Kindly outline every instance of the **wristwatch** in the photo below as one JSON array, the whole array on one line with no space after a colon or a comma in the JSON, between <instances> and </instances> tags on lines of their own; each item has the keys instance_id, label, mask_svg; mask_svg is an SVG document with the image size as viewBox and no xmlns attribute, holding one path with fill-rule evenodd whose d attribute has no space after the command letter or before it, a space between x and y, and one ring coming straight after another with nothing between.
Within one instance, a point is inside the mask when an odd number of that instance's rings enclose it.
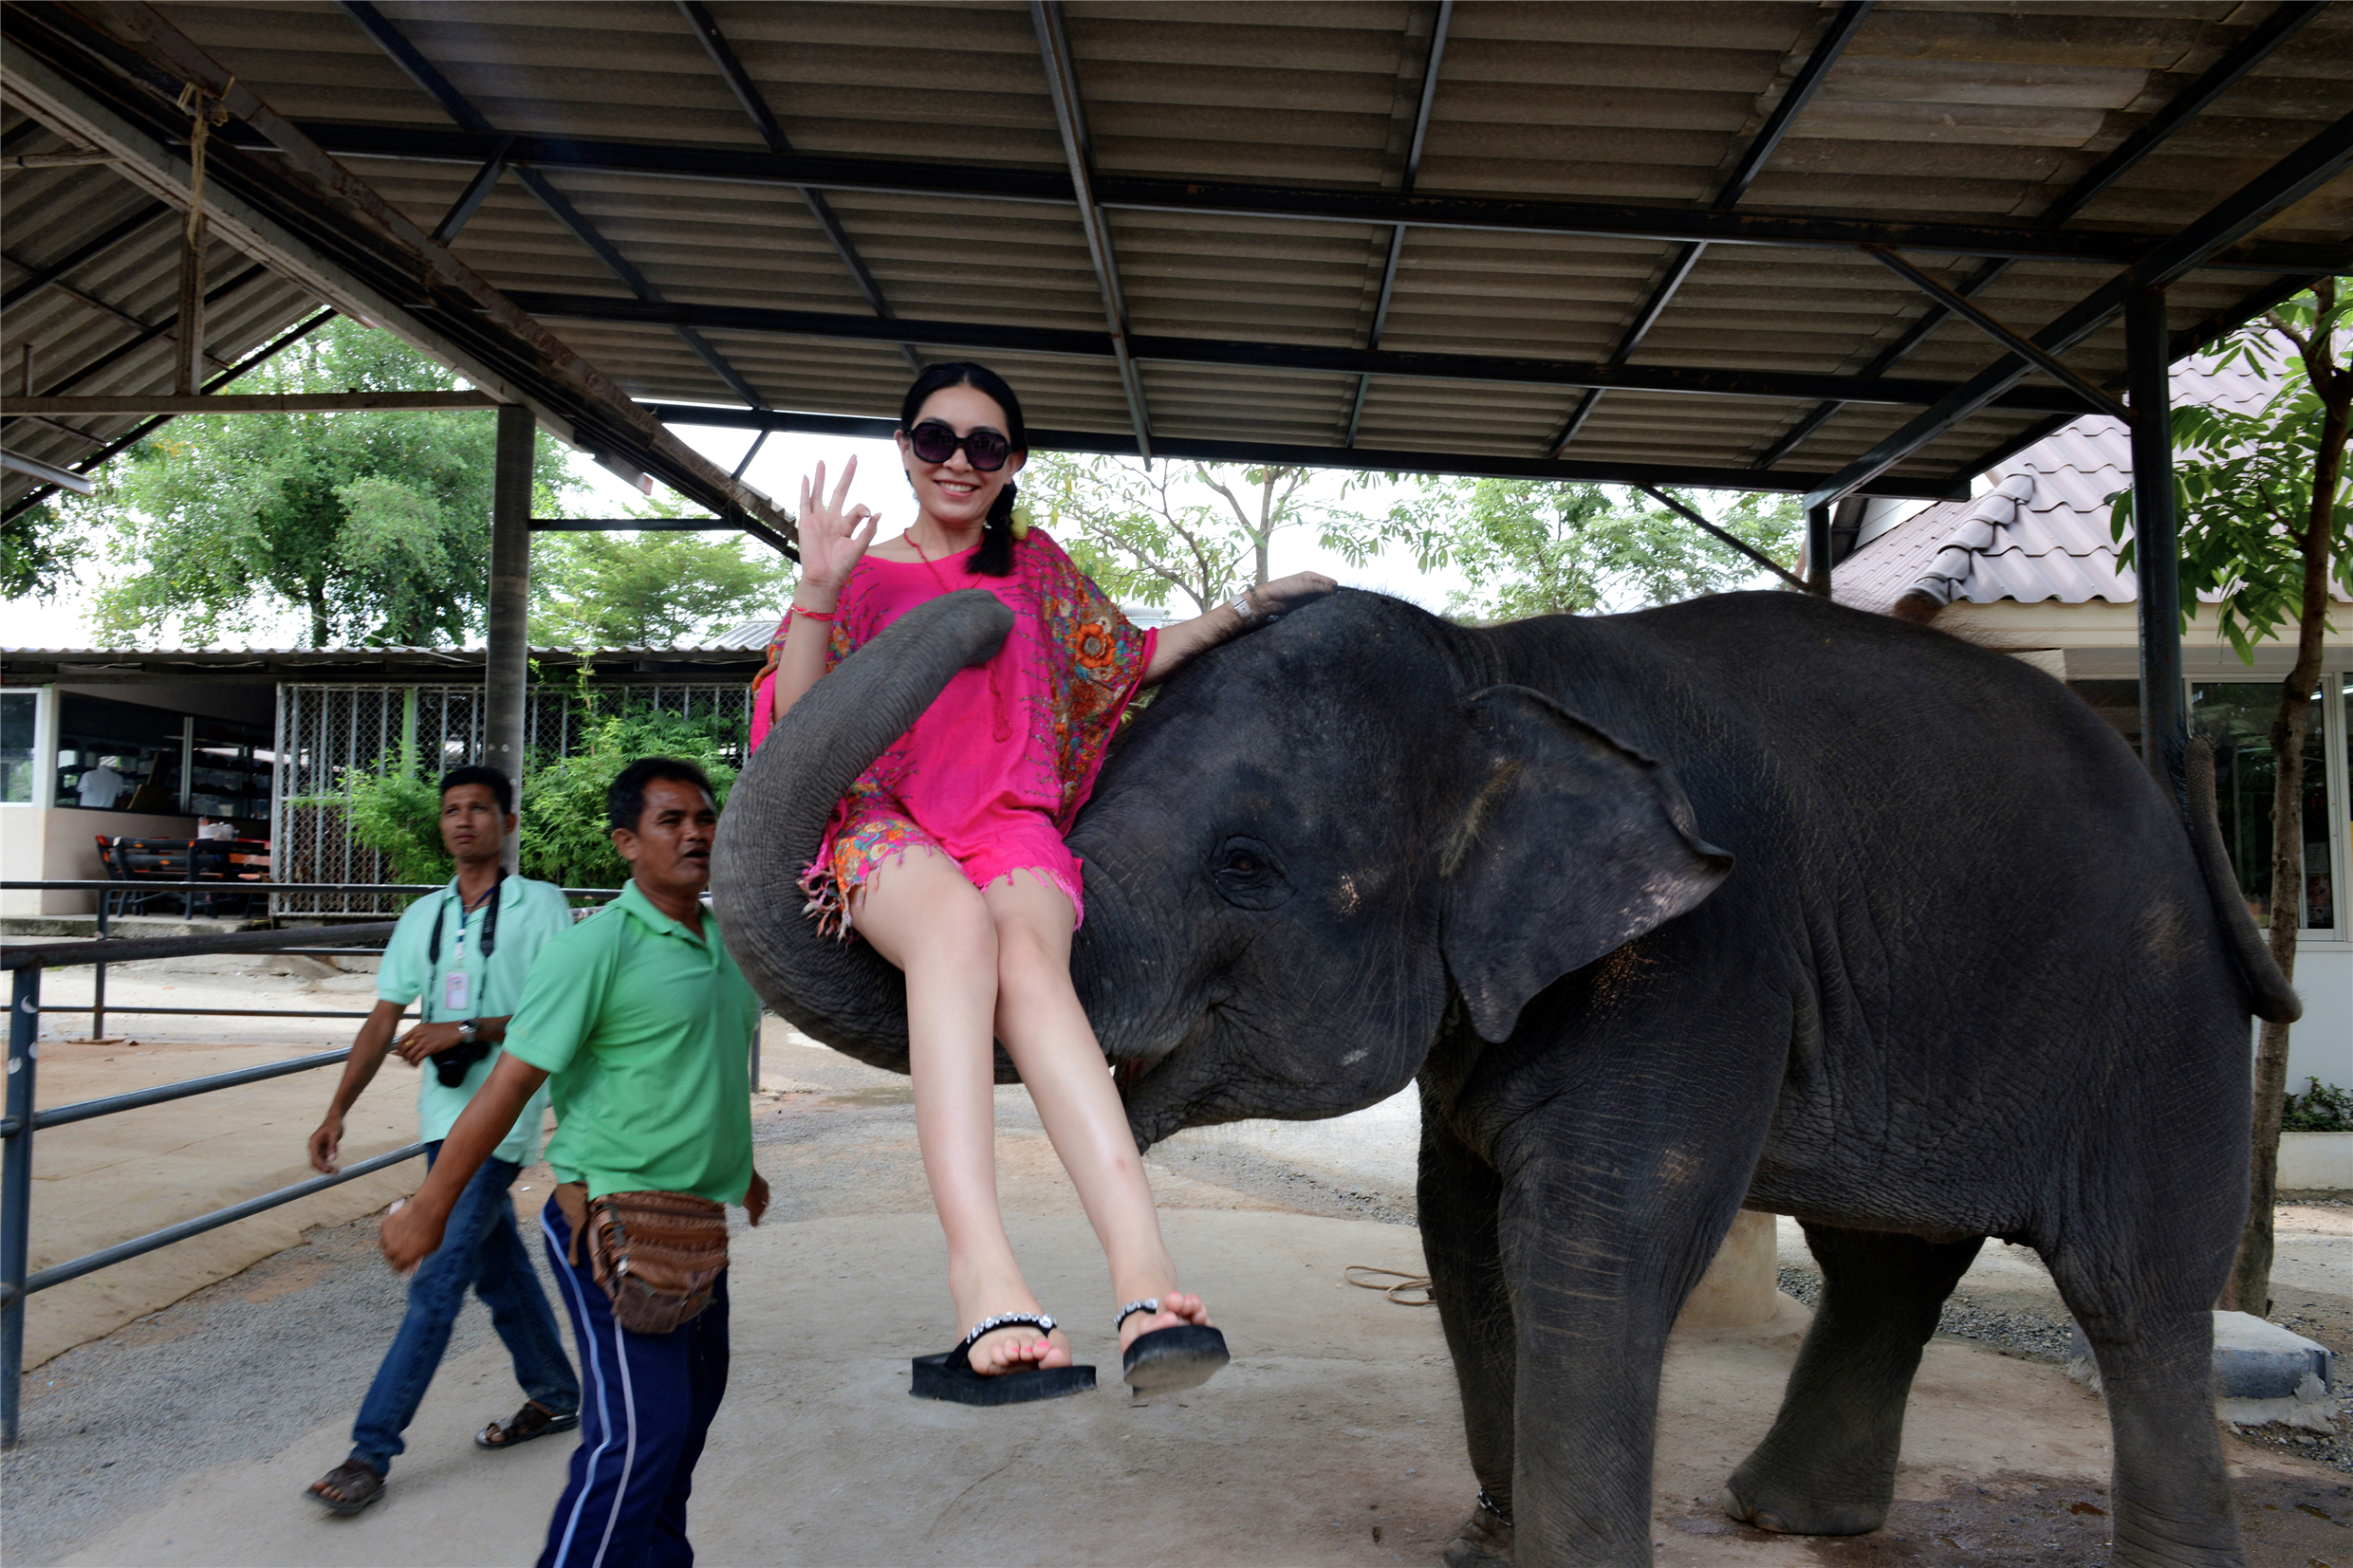
<instances>
[{"instance_id":1,"label":"wristwatch","mask_svg":"<svg viewBox=\"0 0 2353 1568\"><path fill-rule=\"evenodd\" d=\"M470 1017L459 1024L458 1037L461 1043L471 1045L478 1042L479 1037L475 1020Z\"/></svg>"},{"instance_id":2,"label":"wristwatch","mask_svg":"<svg viewBox=\"0 0 2353 1568\"><path fill-rule=\"evenodd\" d=\"M1246 626L1259 618L1261 613L1255 604L1251 588L1246 586L1230 602L1230 606Z\"/></svg>"}]
</instances>

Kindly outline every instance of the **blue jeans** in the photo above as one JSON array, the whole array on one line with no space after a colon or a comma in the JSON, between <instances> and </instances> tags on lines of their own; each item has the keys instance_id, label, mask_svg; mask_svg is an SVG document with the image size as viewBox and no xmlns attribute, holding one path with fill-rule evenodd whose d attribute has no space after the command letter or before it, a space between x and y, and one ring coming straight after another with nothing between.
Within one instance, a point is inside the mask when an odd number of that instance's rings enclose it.
<instances>
[{"instance_id":1,"label":"blue jeans","mask_svg":"<svg viewBox=\"0 0 2353 1568\"><path fill-rule=\"evenodd\" d=\"M405 1317L362 1404L354 1428L352 1456L380 1475L388 1474L391 1458L404 1450L402 1433L413 1418L442 1357L469 1285L491 1311L495 1331L507 1346L525 1395L556 1414L570 1414L580 1408L579 1384L564 1349L554 1317L515 1223L509 1190L521 1168L493 1157L485 1161L452 1209L442 1244L421 1263L412 1279ZM438 1140L426 1145L429 1167L442 1147Z\"/></svg>"},{"instance_id":2,"label":"blue jeans","mask_svg":"<svg viewBox=\"0 0 2353 1568\"><path fill-rule=\"evenodd\" d=\"M620 1329L584 1245L579 1263L567 1262L571 1230L552 1198L541 1213L543 1233L587 1374L589 1395L582 1409L581 1444L572 1455L567 1484L555 1507L538 1568L691 1568L695 1555L686 1534L687 1509L695 1467L725 1393L730 1368L728 1281L720 1274L711 1303L692 1320L666 1334L642 1334Z\"/></svg>"}]
</instances>

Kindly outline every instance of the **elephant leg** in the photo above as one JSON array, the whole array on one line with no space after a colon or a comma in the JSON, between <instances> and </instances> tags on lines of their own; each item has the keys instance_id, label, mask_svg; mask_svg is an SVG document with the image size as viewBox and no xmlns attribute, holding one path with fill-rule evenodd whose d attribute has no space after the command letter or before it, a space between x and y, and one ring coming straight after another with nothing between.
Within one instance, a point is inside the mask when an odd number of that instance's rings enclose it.
<instances>
[{"instance_id":1,"label":"elephant leg","mask_svg":"<svg viewBox=\"0 0 2353 1568\"><path fill-rule=\"evenodd\" d=\"M1425 1099L1417 1190L1419 1222L1434 1294L1458 1382L1471 1465L1482 1489L1482 1501L1441 1554L1449 1568L1485 1568L1512 1560L1510 1518L1513 1460L1515 1329L1502 1269L1497 1230L1501 1180L1491 1167L1445 1127L1441 1114Z\"/></svg>"},{"instance_id":2,"label":"elephant leg","mask_svg":"<svg viewBox=\"0 0 2353 1568\"><path fill-rule=\"evenodd\" d=\"M1904 1234L1855 1230L1807 1224L1805 1233L1824 1277L1822 1300L1795 1363L1773 1428L1727 1484L1723 1506L1732 1517L1768 1530L1808 1535L1852 1535L1876 1530L1883 1523L1892 1502L1907 1397L1926 1342L1936 1329L1942 1305L1983 1245L1983 1237L1941 1244Z\"/></svg>"},{"instance_id":3,"label":"elephant leg","mask_svg":"<svg viewBox=\"0 0 2353 1568\"><path fill-rule=\"evenodd\" d=\"M2113 1450L2114 1563L2121 1568L2239 1568L2245 1562L2220 1444L2213 1393L2211 1303L2219 1282L2207 1270L2184 1268L2177 1245L2149 1238L2144 1250L2104 1235L2045 1249L2055 1282L2095 1352L2111 1425Z\"/></svg>"}]
</instances>

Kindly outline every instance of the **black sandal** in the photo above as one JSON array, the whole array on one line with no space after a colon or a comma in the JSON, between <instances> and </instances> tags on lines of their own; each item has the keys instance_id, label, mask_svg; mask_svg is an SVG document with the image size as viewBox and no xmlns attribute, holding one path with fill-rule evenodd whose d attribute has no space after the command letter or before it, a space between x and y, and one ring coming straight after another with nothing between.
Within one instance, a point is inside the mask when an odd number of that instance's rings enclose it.
<instances>
[{"instance_id":1,"label":"black sandal","mask_svg":"<svg viewBox=\"0 0 2353 1568\"><path fill-rule=\"evenodd\" d=\"M1007 1313L983 1319L952 1352L913 1358L912 1396L990 1407L1022 1403L1083 1393L1097 1386L1093 1366L1037 1367L983 1376L970 1368L970 1350L985 1335L1010 1326L1029 1325L1047 1335L1055 1330L1058 1321L1045 1313Z\"/></svg>"},{"instance_id":2,"label":"black sandal","mask_svg":"<svg viewBox=\"0 0 2353 1568\"><path fill-rule=\"evenodd\" d=\"M1231 1361L1223 1333L1211 1326L1179 1324L1145 1333L1128 1347L1123 1357L1123 1377L1138 1397L1183 1391L1199 1386ZM1126 1318L1138 1312L1159 1312L1158 1298L1127 1302L1115 1316L1115 1337Z\"/></svg>"},{"instance_id":3,"label":"black sandal","mask_svg":"<svg viewBox=\"0 0 2353 1568\"><path fill-rule=\"evenodd\" d=\"M381 1495L385 1485L385 1478L355 1459L347 1459L307 1488L305 1495L339 1515L353 1515L367 1507ZM321 1485L333 1486L343 1494L341 1498L330 1497L316 1488Z\"/></svg>"},{"instance_id":4,"label":"black sandal","mask_svg":"<svg viewBox=\"0 0 2353 1568\"><path fill-rule=\"evenodd\" d=\"M577 1412L556 1413L535 1401L528 1401L505 1424L495 1421L491 1423L473 1438L476 1448L492 1450L510 1448L542 1436L577 1429L580 1419Z\"/></svg>"}]
</instances>

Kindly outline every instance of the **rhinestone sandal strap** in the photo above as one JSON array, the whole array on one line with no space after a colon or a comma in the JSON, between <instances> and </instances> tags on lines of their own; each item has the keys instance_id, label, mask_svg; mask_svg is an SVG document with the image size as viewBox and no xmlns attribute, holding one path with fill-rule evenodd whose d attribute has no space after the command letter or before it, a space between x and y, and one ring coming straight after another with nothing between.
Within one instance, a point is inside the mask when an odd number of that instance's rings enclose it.
<instances>
[{"instance_id":1,"label":"rhinestone sandal strap","mask_svg":"<svg viewBox=\"0 0 2353 1568\"><path fill-rule=\"evenodd\" d=\"M1049 1334L1061 1325L1050 1314L1041 1313L1009 1313L991 1316L974 1326L964 1338L962 1345L967 1352L980 1337L1003 1328L1024 1325L1036 1327L1042 1334Z\"/></svg>"},{"instance_id":2,"label":"rhinestone sandal strap","mask_svg":"<svg viewBox=\"0 0 2353 1568\"><path fill-rule=\"evenodd\" d=\"M1158 1313L1160 1309L1159 1299L1153 1298L1130 1301L1119 1309L1115 1316L1114 1332L1115 1336L1119 1333L1126 1318L1139 1312Z\"/></svg>"}]
</instances>

